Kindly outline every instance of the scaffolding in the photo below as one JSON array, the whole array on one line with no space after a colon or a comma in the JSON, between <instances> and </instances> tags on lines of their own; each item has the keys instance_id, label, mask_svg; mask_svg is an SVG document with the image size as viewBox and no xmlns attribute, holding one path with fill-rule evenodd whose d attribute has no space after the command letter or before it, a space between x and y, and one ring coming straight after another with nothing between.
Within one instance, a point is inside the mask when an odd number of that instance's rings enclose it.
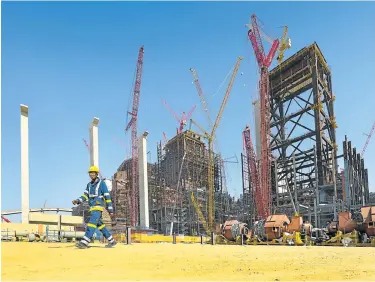
<instances>
[{"instance_id":1,"label":"scaffolding","mask_svg":"<svg viewBox=\"0 0 375 282\"><path fill-rule=\"evenodd\" d=\"M332 90L331 73L326 61L317 44L313 44L304 48L269 72L269 81L271 101L271 139L272 165L271 169L272 187L272 207L274 212L292 215L293 211L291 197L294 201L298 212L302 214L308 213L311 218L311 210L314 209L314 215L317 216L317 208L320 212L319 216L322 222L333 219L336 215L336 207L338 192L341 188L336 185L337 152L336 137L336 124L334 112L334 96ZM320 219L314 218L316 226L320 225Z\"/></svg>"},{"instance_id":2,"label":"scaffolding","mask_svg":"<svg viewBox=\"0 0 375 282\"><path fill-rule=\"evenodd\" d=\"M172 234L170 233L195 235L203 233L203 226L198 217L195 210L190 196L192 191L204 216L207 217L207 172L208 154L206 146L203 136L190 130L187 130L178 134L170 140L163 147L161 142L157 144L157 152L158 160L156 166L155 184L153 188L150 192L152 205L151 210L151 227L165 234ZM224 206L227 201L223 195L221 168L222 162L219 155L215 155L214 173L215 195L216 200L215 205L215 216L216 222L221 222L225 215L226 210Z\"/></svg>"}]
</instances>

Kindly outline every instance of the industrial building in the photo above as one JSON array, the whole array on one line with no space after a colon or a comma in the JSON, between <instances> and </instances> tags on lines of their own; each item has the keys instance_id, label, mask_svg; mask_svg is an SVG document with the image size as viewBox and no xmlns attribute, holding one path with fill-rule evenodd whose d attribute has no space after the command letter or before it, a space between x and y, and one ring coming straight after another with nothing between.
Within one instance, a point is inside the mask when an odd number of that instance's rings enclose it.
<instances>
[{"instance_id":1,"label":"industrial building","mask_svg":"<svg viewBox=\"0 0 375 282\"><path fill-rule=\"evenodd\" d=\"M207 216L207 162L208 155L206 145L202 136L190 130L186 130L178 134L164 145L160 141L157 145L157 160L155 164L148 163L148 189L150 228L167 235L173 233L191 235L198 235L204 231L191 199L191 192L195 196L204 216ZM130 195L132 180L132 159L126 159L119 167L113 177L112 194L116 209L116 216L119 225L130 225ZM233 200L228 193L222 179L222 158L216 153L214 165L215 209L215 222L222 222L233 215L232 211L236 210Z\"/></svg>"},{"instance_id":2,"label":"industrial building","mask_svg":"<svg viewBox=\"0 0 375 282\"><path fill-rule=\"evenodd\" d=\"M293 215L296 211L303 216L306 221L313 222L315 227L325 226L327 222L337 219L337 213L352 208L358 208L368 203L369 196L368 175L363 159L351 145L346 136L342 147L337 143L336 130L337 125L334 110L334 104L335 96L332 90L331 72L327 62L317 43L313 44L302 49L269 72L270 104L270 121L271 137L270 146L272 156L271 177L271 207L272 213ZM248 159L245 153L242 157L243 175L243 190L245 201L246 213L250 215L248 219L249 223L256 215L254 190L251 184ZM337 159L343 157L345 166L343 171L338 171ZM255 112L258 112L258 119L255 123L259 123L259 106L255 103ZM260 139L256 131L257 148ZM338 156L339 151L344 153Z\"/></svg>"}]
</instances>

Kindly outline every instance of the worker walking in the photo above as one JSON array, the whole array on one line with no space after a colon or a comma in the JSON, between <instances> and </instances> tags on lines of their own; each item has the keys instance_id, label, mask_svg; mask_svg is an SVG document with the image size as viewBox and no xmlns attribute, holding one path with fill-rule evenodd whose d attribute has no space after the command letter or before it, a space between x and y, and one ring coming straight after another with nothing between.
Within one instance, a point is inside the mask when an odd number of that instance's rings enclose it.
<instances>
[{"instance_id":1,"label":"worker walking","mask_svg":"<svg viewBox=\"0 0 375 282\"><path fill-rule=\"evenodd\" d=\"M76 244L77 247L83 249L88 248L88 246L91 241L93 236L96 229L97 228L102 232L104 236L108 241L108 244L104 247L114 247L117 243L114 239L109 231L105 226L102 221L102 213L105 207L104 200L106 204L109 213L112 218L114 210L109 192L105 182L101 180L98 176L100 170L95 166L91 166L88 171L91 181L87 185L83 195L77 199L72 201L73 205L77 205L86 201L88 201L90 208L91 213L89 222L87 226L85 234L81 241Z\"/></svg>"}]
</instances>

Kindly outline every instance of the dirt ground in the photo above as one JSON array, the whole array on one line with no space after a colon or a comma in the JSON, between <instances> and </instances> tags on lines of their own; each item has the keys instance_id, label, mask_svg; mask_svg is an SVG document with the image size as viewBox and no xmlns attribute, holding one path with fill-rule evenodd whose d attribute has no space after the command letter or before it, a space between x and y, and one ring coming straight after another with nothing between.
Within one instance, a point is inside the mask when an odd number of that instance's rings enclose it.
<instances>
[{"instance_id":1,"label":"dirt ground","mask_svg":"<svg viewBox=\"0 0 375 282\"><path fill-rule=\"evenodd\" d=\"M118 244L114 249L107 249L101 244L94 245L89 249L84 250L76 249L72 243L40 243L2 242L2 280L44 281L63 280L67 281L150 280L170 281L174 280L195 281L213 280L220 281L269 281L346 280L375 281L375 248L371 248L269 246L216 246L193 244L134 244L130 245Z\"/></svg>"}]
</instances>

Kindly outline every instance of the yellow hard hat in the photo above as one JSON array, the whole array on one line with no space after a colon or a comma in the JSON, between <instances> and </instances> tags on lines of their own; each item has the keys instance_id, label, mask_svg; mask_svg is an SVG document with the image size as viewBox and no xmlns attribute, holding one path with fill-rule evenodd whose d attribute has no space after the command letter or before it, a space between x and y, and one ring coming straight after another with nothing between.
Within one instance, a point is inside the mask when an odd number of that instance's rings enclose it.
<instances>
[{"instance_id":1,"label":"yellow hard hat","mask_svg":"<svg viewBox=\"0 0 375 282\"><path fill-rule=\"evenodd\" d=\"M99 168L95 166L90 166L89 171L88 169L89 174L90 172L94 172L99 173Z\"/></svg>"}]
</instances>

